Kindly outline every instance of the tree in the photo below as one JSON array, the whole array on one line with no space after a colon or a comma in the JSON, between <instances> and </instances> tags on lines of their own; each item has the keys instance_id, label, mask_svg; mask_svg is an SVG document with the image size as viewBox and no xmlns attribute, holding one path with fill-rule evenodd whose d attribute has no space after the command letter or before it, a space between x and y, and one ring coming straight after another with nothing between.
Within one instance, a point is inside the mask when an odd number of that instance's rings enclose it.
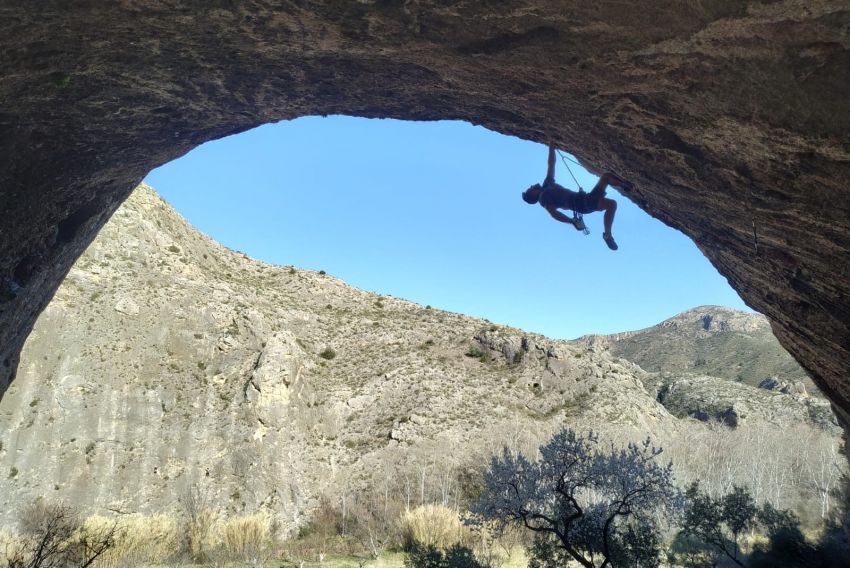
<instances>
[{"instance_id":1,"label":"tree","mask_svg":"<svg viewBox=\"0 0 850 568\"><path fill-rule=\"evenodd\" d=\"M401 514L401 503L396 501L390 502L387 495L382 501L381 497L370 491L362 493L356 497L352 507L353 516L356 520L351 532L353 538L359 542L372 559L378 559L382 552L397 539L398 525L397 521Z\"/></svg>"},{"instance_id":2,"label":"tree","mask_svg":"<svg viewBox=\"0 0 850 568\"><path fill-rule=\"evenodd\" d=\"M657 566L659 550L657 521L676 511L680 494L673 484L672 465L661 466L656 459L662 452L648 441L618 449L612 446L608 451L600 451L598 437L591 432L585 438L566 427L540 448L541 458L535 462L504 449L501 457L494 457L485 475L483 493L471 509L479 518L494 521L500 529L518 525L536 533L539 551L551 551L536 557L539 566L549 565L545 554L564 554L586 568L617 566ZM542 541L546 536L554 541Z\"/></svg>"},{"instance_id":3,"label":"tree","mask_svg":"<svg viewBox=\"0 0 850 568\"><path fill-rule=\"evenodd\" d=\"M211 506L208 492L193 482L186 487L180 500L182 504L185 517L185 532L186 546L192 560L201 561L205 560L209 552L211 535L216 521L216 514Z\"/></svg>"},{"instance_id":4,"label":"tree","mask_svg":"<svg viewBox=\"0 0 850 568\"><path fill-rule=\"evenodd\" d=\"M839 527L833 525L826 528L823 533L819 542L810 543L804 536L800 530L799 526L785 527L770 535L770 539L767 545L757 545L750 558L748 566L754 568L850 568L850 549Z\"/></svg>"},{"instance_id":5,"label":"tree","mask_svg":"<svg viewBox=\"0 0 850 568\"><path fill-rule=\"evenodd\" d=\"M748 490L735 486L725 495L715 498L702 491L698 482L693 482L685 493L686 503L683 527L681 533L687 537L692 537L719 552L739 566L745 566L740 549L740 539L742 535L760 525L771 538L775 535L800 524L792 512L778 510L768 503L759 508Z\"/></svg>"}]
</instances>

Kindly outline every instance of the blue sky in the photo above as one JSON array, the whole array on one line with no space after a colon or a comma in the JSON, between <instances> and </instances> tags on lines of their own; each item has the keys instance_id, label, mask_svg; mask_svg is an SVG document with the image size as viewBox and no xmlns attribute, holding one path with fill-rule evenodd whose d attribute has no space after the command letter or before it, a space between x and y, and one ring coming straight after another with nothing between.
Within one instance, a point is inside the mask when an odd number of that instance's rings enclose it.
<instances>
[{"instance_id":1,"label":"blue sky","mask_svg":"<svg viewBox=\"0 0 850 568\"><path fill-rule=\"evenodd\" d=\"M550 218L541 207L524 204L519 194L531 184L541 182L546 172L547 147L460 122L411 122L334 116L301 118L270 125L202 145L186 155L151 172L145 180L197 228L227 246L267 262L323 270L360 288L487 319L560 338L571 338L588 333L607 333L644 328L691 307L711 303L747 310L743 302L688 238L652 218L610 188L608 195L619 202L613 233L621 250L610 252L602 240L602 213L584 217L592 233L588 237ZM571 164L578 181L589 191L597 178ZM559 158L555 180L574 190L572 179Z\"/></svg>"}]
</instances>

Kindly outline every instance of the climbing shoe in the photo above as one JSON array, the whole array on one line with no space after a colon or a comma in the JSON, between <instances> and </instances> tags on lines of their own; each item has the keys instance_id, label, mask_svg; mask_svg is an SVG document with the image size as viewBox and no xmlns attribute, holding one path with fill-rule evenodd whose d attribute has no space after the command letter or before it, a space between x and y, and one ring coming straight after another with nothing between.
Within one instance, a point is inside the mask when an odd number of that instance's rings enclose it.
<instances>
[{"instance_id":1,"label":"climbing shoe","mask_svg":"<svg viewBox=\"0 0 850 568\"><path fill-rule=\"evenodd\" d=\"M615 251L618 250L618 246L616 242L612 236L608 233L603 233L603 239L608 247L610 249Z\"/></svg>"}]
</instances>

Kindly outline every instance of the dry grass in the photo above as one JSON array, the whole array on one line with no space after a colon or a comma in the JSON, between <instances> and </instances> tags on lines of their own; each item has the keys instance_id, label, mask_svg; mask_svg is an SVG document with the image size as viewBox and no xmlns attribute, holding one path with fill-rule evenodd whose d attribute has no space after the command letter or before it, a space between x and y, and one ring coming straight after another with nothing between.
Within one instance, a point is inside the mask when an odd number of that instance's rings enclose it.
<instances>
[{"instance_id":1,"label":"dry grass","mask_svg":"<svg viewBox=\"0 0 850 568\"><path fill-rule=\"evenodd\" d=\"M189 518L186 523L185 528L189 553L191 558L196 559L203 559L209 551L215 548L216 540L215 528L219 521L218 516L215 512L210 509L205 508L200 510Z\"/></svg>"},{"instance_id":2,"label":"dry grass","mask_svg":"<svg viewBox=\"0 0 850 568\"><path fill-rule=\"evenodd\" d=\"M237 562L240 566L262 564L270 556L270 519L267 513L258 513L224 520L210 510L204 509L190 522L183 525L175 517L164 515L149 517L138 515L125 516L118 519L119 534L114 547L98 560L98 566L105 568L119 568L127 566L144 566L165 563L181 550L182 536L186 535L192 557L201 561L212 559ZM84 528L96 530L108 527L117 522L115 518L92 516L84 521ZM0 536L0 546L4 543Z\"/></svg>"},{"instance_id":3,"label":"dry grass","mask_svg":"<svg viewBox=\"0 0 850 568\"><path fill-rule=\"evenodd\" d=\"M239 560L254 564L260 563L270 555L270 519L268 514L264 512L259 512L252 515L237 517L220 523L215 529L223 552L230 559Z\"/></svg>"},{"instance_id":4,"label":"dry grass","mask_svg":"<svg viewBox=\"0 0 850 568\"><path fill-rule=\"evenodd\" d=\"M127 515L119 518L98 516L87 517L80 525L81 531L90 535L107 533L113 526L117 527L114 545L100 556L94 565L99 568L122 568L132 566L145 566L164 562L174 555L180 546L180 536L179 525L176 519L167 515L148 517L141 515ZM0 536L0 566L5 566L20 548L23 540L19 536L4 532Z\"/></svg>"},{"instance_id":5,"label":"dry grass","mask_svg":"<svg viewBox=\"0 0 850 568\"><path fill-rule=\"evenodd\" d=\"M96 531L107 529L117 522L119 531L115 546L98 559L97 566L104 568L113 568L160 563L166 560L179 550L180 544L179 524L175 518L167 515L158 515L150 517L139 515L128 515L118 519L99 516L88 517L82 524L85 529Z\"/></svg>"},{"instance_id":6,"label":"dry grass","mask_svg":"<svg viewBox=\"0 0 850 568\"><path fill-rule=\"evenodd\" d=\"M424 505L405 513L400 520L401 525L400 530L403 542L408 545L415 543L426 545L432 545L437 548L445 549L455 544L467 545L471 540L471 535L468 529L462 522L457 512L449 508L439 505Z\"/></svg>"}]
</instances>

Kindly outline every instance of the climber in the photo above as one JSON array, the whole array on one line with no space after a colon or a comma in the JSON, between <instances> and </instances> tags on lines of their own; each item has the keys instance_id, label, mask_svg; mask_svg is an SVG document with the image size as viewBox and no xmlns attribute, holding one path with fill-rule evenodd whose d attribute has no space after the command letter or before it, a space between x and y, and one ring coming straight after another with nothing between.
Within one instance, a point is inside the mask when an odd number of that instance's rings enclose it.
<instances>
[{"instance_id":1,"label":"climber","mask_svg":"<svg viewBox=\"0 0 850 568\"><path fill-rule=\"evenodd\" d=\"M617 203L613 200L605 197L606 186L610 186L629 191L633 187L631 183L611 173L604 173L590 193L570 191L554 181L555 161L555 146L551 142L549 147L547 175L543 183L531 185L522 195L524 202L531 204L540 203L554 219L564 223L571 224L579 231L586 231L586 227L580 215L597 211L604 211L603 223L604 227L603 239L610 250L617 250L618 247L611 233ZM575 214L571 219L557 209L571 210Z\"/></svg>"}]
</instances>

